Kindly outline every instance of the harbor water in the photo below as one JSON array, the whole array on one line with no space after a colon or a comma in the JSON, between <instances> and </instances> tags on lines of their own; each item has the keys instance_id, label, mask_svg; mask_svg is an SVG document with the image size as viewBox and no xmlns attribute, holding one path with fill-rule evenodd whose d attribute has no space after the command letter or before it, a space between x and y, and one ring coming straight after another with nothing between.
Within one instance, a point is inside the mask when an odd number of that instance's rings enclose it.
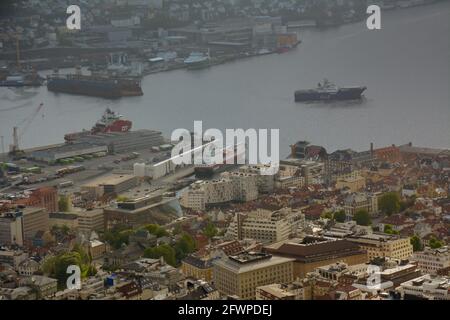
<instances>
[{"instance_id":1,"label":"harbor water","mask_svg":"<svg viewBox=\"0 0 450 320\"><path fill-rule=\"evenodd\" d=\"M63 142L63 134L90 128L108 106L133 122L133 129L145 128L161 130L168 138L175 128L193 129L194 120L203 120L203 128L256 128L280 128L280 145L282 157L289 153L289 145L300 139L326 147L328 151L344 148L366 150L372 141L376 147L411 142L415 145L450 148L450 3L446 2L427 6L382 12L382 30L368 31L364 21L326 30L300 30L301 46L287 53L261 56L232 62L200 70L181 70L155 74L145 77L142 82L143 96L111 100L49 92L46 87L34 88L0 88L0 135L4 137L5 146L12 142L13 126L19 126L20 146L24 148ZM341 86L367 86L364 100L360 102L318 103L294 103L294 91L300 89L313 88L325 77ZM25 128L27 121L41 102L45 105L35 119Z\"/></svg>"}]
</instances>

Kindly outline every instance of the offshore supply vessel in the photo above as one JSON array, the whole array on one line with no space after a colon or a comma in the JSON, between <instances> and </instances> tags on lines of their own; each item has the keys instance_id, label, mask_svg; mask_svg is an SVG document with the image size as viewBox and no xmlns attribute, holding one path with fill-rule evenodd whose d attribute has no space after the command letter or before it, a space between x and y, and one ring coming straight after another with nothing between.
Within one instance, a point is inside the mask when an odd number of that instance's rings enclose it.
<instances>
[{"instance_id":1,"label":"offshore supply vessel","mask_svg":"<svg viewBox=\"0 0 450 320\"><path fill-rule=\"evenodd\" d=\"M295 93L295 102L321 101L348 100L354 100L361 99L363 92L368 88L364 86L350 87L339 87L334 84L326 79L324 79L315 89L303 90L297 90Z\"/></svg>"},{"instance_id":2,"label":"offshore supply vessel","mask_svg":"<svg viewBox=\"0 0 450 320\"><path fill-rule=\"evenodd\" d=\"M83 75L78 71L76 74L60 75L57 72L47 78L47 87L49 91L83 95L107 98L112 99L129 96L142 96L143 92L141 86L140 79L131 77L115 77Z\"/></svg>"},{"instance_id":3,"label":"offshore supply vessel","mask_svg":"<svg viewBox=\"0 0 450 320\"><path fill-rule=\"evenodd\" d=\"M129 120L125 120L122 115L117 114L113 111L107 108L104 113L101 119L97 121L90 131L86 130L80 132L65 134L64 138L66 142L71 142L82 136L93 135L98 133L119 132L126 132L130 131L133 123Z\"/></svg>"}]
</instances>

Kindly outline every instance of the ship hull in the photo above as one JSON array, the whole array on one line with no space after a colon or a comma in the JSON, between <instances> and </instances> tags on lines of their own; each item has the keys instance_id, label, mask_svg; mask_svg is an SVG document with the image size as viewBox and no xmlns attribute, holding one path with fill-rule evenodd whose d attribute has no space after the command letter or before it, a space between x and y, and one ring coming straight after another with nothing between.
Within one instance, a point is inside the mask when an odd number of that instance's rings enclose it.
<instances>
[{"instance_id":1,"label":"ship hull","mask_svg":"<svg viewBox=\"0 0 450 320\"><path fill-rule=\"evenodd\" d=\"M199 62L186 64L188 70L198 70L208 68L210 67L210 62L208 61L202 61L204 62Z\"/></svg>"},{"instance_id":2,"label":"ship hull","mask_svg":"<svg viewBox=\"0 0 450 320\"><path fill-rule=\"evenodd\" d=\"M322 92L315 90L299 90L295 92L295 102L321 101L332 101L357 100L362 98L362 94L366 89L366 87L356 87L352 88L341 88L336 92Z\"/></svg>"},{"instance_id":3,"label":"ship hull","mask_svg":"<svg viewBox=\"0 0 450 320\"><path fill-rule=\"evenodd\" d=\"M38 87L42 85L42 81L37 81L39 80L33 81L27 81L29 80L21 81L15 81L3 80L5 81L0 81L0 87Z\"/></svg>"},{"instance_id":4,"label":"ship hull","mask_svg":"<svg viewBox=\"0 0 450 320\"><path fill-rule=\"evenodd\" d=\"M112 99L116 99L125 96L139 96L143 95L142 91L140 87L127 87L125 88L117 82L113 81L107 81L103 82L86 80L68 79L56 78L58 79L49 79L47 83L47 87L49 91L80 95L92 96Z\"/></svg>"}]
</instances>

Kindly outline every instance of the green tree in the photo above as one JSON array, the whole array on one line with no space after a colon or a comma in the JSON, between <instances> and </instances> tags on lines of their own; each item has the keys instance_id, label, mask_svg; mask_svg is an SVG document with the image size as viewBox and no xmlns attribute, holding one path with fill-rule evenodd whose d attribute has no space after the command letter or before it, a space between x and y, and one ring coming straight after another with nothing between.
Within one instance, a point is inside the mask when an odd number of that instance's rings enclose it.
<instances>
[{"instance_id":1,"label":"green tree","mask_svg":"<svg viewBox=\"0 0 450 320\"><path fill-rule=\"evenodd\" d=\"M388 224L387 223L384 227L384 233L389 234L399 234L399 232L398 231L393 229L392 225Z\"/></svg>"},{"instance_id":2,"label":"green tree","mask_svg":"<svg viewBox=\"0 0 450 320\"><path fill-rule=\"evenodd\" d=\"M209 222L206 226L204 230L203 229L203 234L210 239L216 236L218 232L217 228L215 227L213 223Z\"/></svg>"},{"instance_id":3,"label":"green tree","mask_svg":"<svg viewBox=\"0 0 450 320\"><path fill-rule=\"evenodd\" d=\"M345 211L341 210L336 212L335 212L333 216L336 221L339 222L345 222L346 218L346 216Z\"/></svg>"},{"instance_id":4,"label":"green tree","mask_svg":"<svg viewBox=\"0 0 450 320\"><path fill-rule=\"evenodd\" d=\"M333 219L333 213L329 211L324 213L321 215L321 217L327 219L331 219L329 220Z\"/></svg>"},{"instance_id":5,"label":"green tree","mask_svg":"<svg viewBox=\"0 0 450 320\"><path fill-rule=\"evenodd\" d=\"M58 204L58 208L60 212L68 212L69 210L69 199L68 197L64 195L60 195L59 197Z\"/></svg>"},{"instance_id":6,"label":"green tree","mask_svg":"<svg viewBox=\"0 0 450 320\"><path fill-rule=\"evenodd\" d=\"M176 257L175 250L170 246L166 244L163 244L158 246L145 249L144 253L144 257L149 258L158 259L162 256L166 262L170 265L175 267L176 265Z\"/></svg>"},{"instance_id":7,"label":"green tree","mask_svg":"<svg viewBox=\"0 0 450 320\"><path fill-rule=\"evenodd\" d=\"M177 241L174 246L175 251L177 260L179 261L185 258L189 254L194 252L196 248L196 244L194 239L188 234L187 233L183 233L179 239Z\"/></svg>"},{"instance_id":8,"label":"green tree","mask_svg":"<svg viewBox=\"0 0 450 320\"><path fill-rule=\"evenodd\" d=\"M420 238L416 235L414 235L414 236L410 238L410 242L413 246L413 252L420 251L423 249L423 246Z\"/></svg>"},{"instance_id":9,"label":"green tree","mask_svg":"<svg viewBox=\"0 0 450 320\"><path fill-rule=\"evenodd\" d=\"M182 233L182 228L180 224L177 224L173 229L172 233L173 235L177 235L181 233Z\"/></svg>"},{"instance_id":10,"label":"green tree","mask_svg":"<svg viewBox=\"0 0 450 320\"><path fill-rule=\"evenodd\" d=\"M150 233L154 235L159 238L159 237L168 236L169 234L164 228L156 224L149 224L143 227Z\"/></svg>"},{"instance_id":11,"label":"green tree","mask_svg":"<svg viewBox=\"0 0 450 320\"><path fill-rule=\"evenodd\" d=\"M42 268L43 272L58 280L58 287L61 289L65 288L67 279L71 275L67 273L67 268L71 265L76 265L80 267L81 273L81 277L85 278L96 274L97 271L93 265L91 265L91 260L89 256L81 246L76 245L73 250L74 251L62 253L56 256L47 259L44 263Z\"/></svg>"},{"instance_id":12,"label":"green tree","mask_svg":"<svg viewBox=\"0 0 450 320\"><path fill-rule=\"evenodd\" d=\"M356 212L353 218L353 220L355 220L358 225L365 226L369 226L371 223L371 219L369 214L367 210L363 209L361 209Z\"/></svg>"},{"instance_id":13,"label":"green tree","mask_svg":"<svg viewBox=\"0 0 450 320\"><path fill-rule=\"evenodd\" d=\"M129 242L129 237L135 232L131 229L124 229L119 227L112 230L105 231L104 235L103 236L104 241L108 242L114 249L118 249L124 244L128 244Z\"/></svg>"},{"instance_id":14,"label":"green tree","mask_svg":"<svg viewBox=\"0 0 450 320\"><path fill-rule=\"evenodd\" d=\"M429 243L430 248L435 249L441 248L443 244L442 243L442 242L437 239L437 238L433 236L430 240Z\"/></svg>"},{"instance_id":15,"label":"green tree","mask_svg":"<svg viewBox=\"0 0 450 320\"><path fill-rule=\"evenodd\" d=\"M389 192L380 197L378 204L380 211L389 216L400 211L400 198L397 192Z\"/></svg>"},{"instance_id":16,"label":"green tree","mask_svg":"<svg viewBox=\"0 0 450 320\"><path fill-rule=\"evenodd\" d=\"M124 196L117 196L116 201L119 202L125 202L130 200L128 197Z\"/></svg>"}]
</instances>

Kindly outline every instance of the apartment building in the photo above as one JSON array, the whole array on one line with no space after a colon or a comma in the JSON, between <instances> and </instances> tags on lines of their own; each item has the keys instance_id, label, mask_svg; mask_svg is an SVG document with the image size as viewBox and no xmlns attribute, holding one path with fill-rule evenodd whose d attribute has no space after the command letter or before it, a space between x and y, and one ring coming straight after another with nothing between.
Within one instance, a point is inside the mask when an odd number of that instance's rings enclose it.
<instances>
[{"instance_id":1,"label":"apartment building","mask_svg":"<svg viewBox=\"0 0 450 320\"><path fill-rule=\"evenodd\" d=\"M184 207L196 210L205 210L207 206L217 205L233 201L238 201L245 202L257 199L258 195L258 177L256 174L252 174L239 172L234 172L230 173L224 173L220 179L207 181L199 181L191 185L190 189L183 194L181 199L181 203Z\"/></svg>"},{"instance_id":2,"label":"apartment building","mask_svg":"<svg viewBox=\"0 0 450 320\"><path fill-rule=\"evenodd\" d=\"M345 188L350 190L350 192L356 192L360 191L364 189L366 185L365 180L365 178L361 176L350 176L346 177L338 178L336 184L336 189L343 189Z\"/></svg>"},{"instance_id":3,"label":"apartment building","mask_svg":"<svg viewBox=\"0 0 450 320\"><path fill-rule=\"evenodd\" d=\"M257 175L257 185L259 193L269 193L273 191L275 187L275 174L261 174L262 170L269 170L271 166L267 165L261 165L249 165L243 166L239 168L239 172L244 173Z\"/></svg>"},{"instance_id":4,"label":"apartment building","mask_svg":"<svg viewBox=\"0 0 450 320\"><path fill-rule=\"evenodd\" d=\"M183 274L187 277L191 277L197 279L208 281L212 281L213 267L213 263L214 259L207 257L198 257L194 255L190 255L182 260L181 270Z\"/></svg>"},{"instance_id":5,"label":"apartment building","mask_svg":"<svg viewBox=\"0 0 450 320\"><path fill-rule=\"evenodd\" d=\"M76 212L75 213L78 217L78 227L79 231L83 232L88 233L92 231L104 231L104 211L102 207L97 209L88 210L84 211Z\"/></svg>"},{"instance_id":6,"label":"apartment building","mask_svg":"<svg viewBox=\"0 0 450 320\"><path fill-rule=\"evenodd\" d=\"M419 268L425 273L433 275L437 275L438 271L450 267L450 251L448 246L437 249L432 249L427 247L424 251L416 252L413 255L412 260L417 262Z\"/></svg>"},{"instance_id":7,"label":"apartment building","mask_svg":"<svg viewBox=\"0 0 450 320\"><path fill-rule=\"evenodd\" d=\"M77 230L79 225L78 216L74 214L68 213L64 213L56 212L54 213L50 213L49 216L49 227L51 228L55 226L60 227L64 226L72 230Z\"/></svg>"},{"instance_id":8,"label":"apartment building","mask_svg":"<svg viewBox=\"0 0 450 320\"><path fill-rule=\"evenodd\" d=\"M14 268L18 268L19 265L28 258L28 253L24 252L21 250L7 250L9 249L4 250L0 249L0 265L2 264L6 264L11 266Z\"/></svg>"},{"instance_id":9,"label":"apartment building","mask_svg":"<svg viewBox=\"0 0 450 320\"><path fill-rule=\"evenodd\" d=\"M355 213L361 210L366 210L370 214L376 214L378 211L378 198L376 194L352 193L344 200L344 210L346 214L348 220L352 220Z\"/></svg>"},{"instance_id":10,"label":"apartment building","mask_svg":"<svg viewBox=\"0 0 450 320\"><path fill-rule=\"evenodd\" d=\"M428 274L427 274L402 283L396 291L400 292L403 298L408 299L414 298L417 299L440 300L450 300L450 279L447 277L434 277Z\"/></svg>"},{"instance_id":11,"label":"apartment building","mask_svg":"<svg viewBox=\"0 0 450 320\"><path fill-rule=\"evenodd\" d=\"M409 238L402 238L395 235L382 234L378 233L373 233L360 236L352 236L345 238L352 242L356 243L363 249L367 251L369 261L376 258L381 257L387 257L395 259L410 259L413 253L413 247L411 243Z\"/></svg>"},{"instance_id":12,"label":"apartment building","mask_svg":"<svg viewBox=\"0 0 450 320\"><path fill-rule=\"evenodd\" d=\"M275 211L260 209L247 213L237 213L234 218L229 227L226 236L229 238L237 240L252 239L265 243L271 243L286 240L297 234L298 229L304 227L305 217L301 211L288 208L282 208L282 209Z\"/></svg>"},{"instance_id":13,"label":"apartment building","mask_svg":"<svg viewBox=\"0 0 450 320\"><path fill-rule=\"evenodd\" d=\"M1 214L0 215L0 245L7 245L7 246L15 244L21 246L23 245L23 239L22 216L22 212L10 212Z\"/></svg>"},{"instance_id":14,"label":"apartment building","mask_svg":"<svg viewBox=\"0 0 450 320\"><path fill-rule=\"evenodd\" d=\"M24 205L24 206L44 208L46 209L48 213L57 212L58 210L58 193L56 188L52 187L42 187L32 191L28 198L19 199L15 203L19 205Z\"/></svg>"},{"instance_id":15,"label":"apartment building","mask_svg":"<svg viewBox=\"0 0 450 320\"><path fill-rule=\"evenodd\" d=\"M27 208L22 209L23 217L23 236L24 240L32 240L38 231L42 231L45 232L49 230L49 215L46 209L44 208L27 207Z\"/></svg>"}]
</instances>

